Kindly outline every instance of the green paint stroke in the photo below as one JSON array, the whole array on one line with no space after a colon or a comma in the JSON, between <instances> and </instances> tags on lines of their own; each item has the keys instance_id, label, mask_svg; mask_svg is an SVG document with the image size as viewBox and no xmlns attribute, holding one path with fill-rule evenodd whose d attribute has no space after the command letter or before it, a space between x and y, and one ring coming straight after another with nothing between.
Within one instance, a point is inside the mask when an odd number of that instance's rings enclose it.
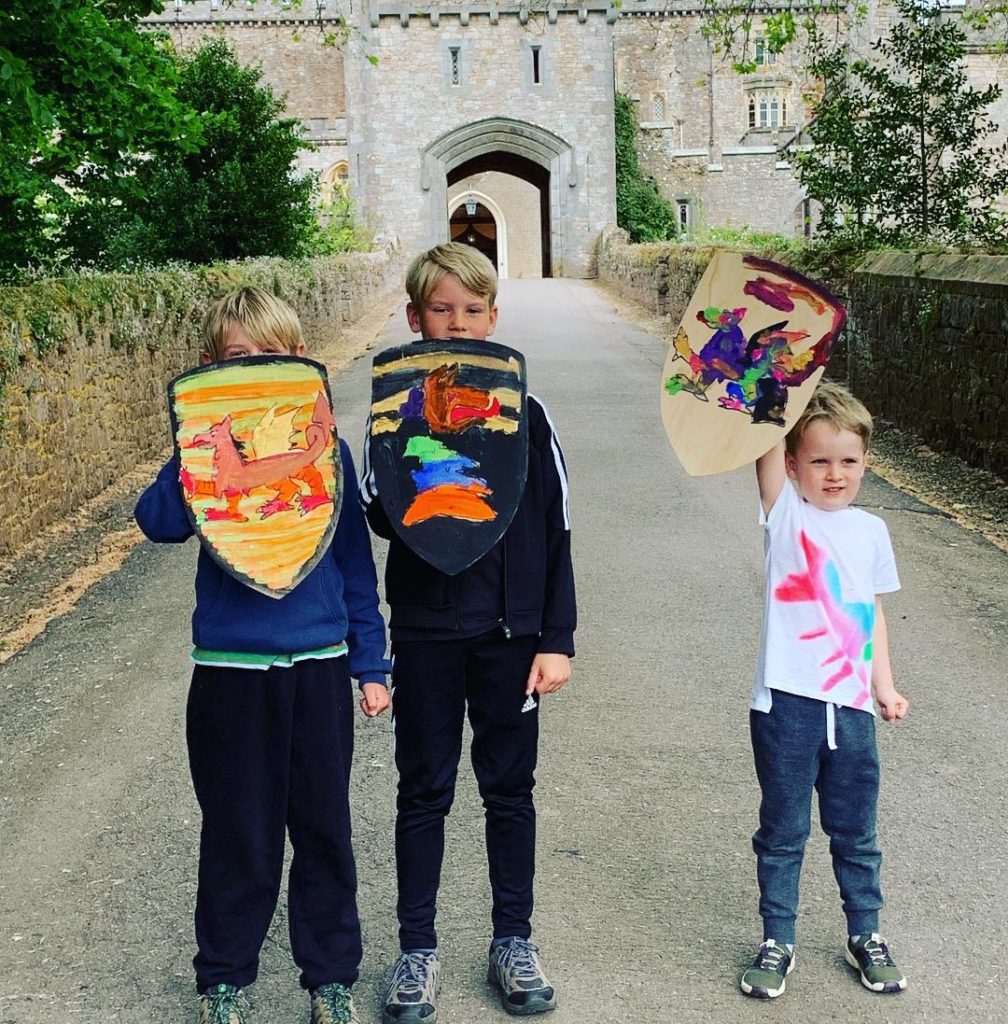
<instances>
[{"instance_id":1,"label":"green paint stroke","mask_svg":"<svg viewBox=\"0 0 1008 1024\"><path fill-rule=\"evenodd\" d=\"M414 436L409 439L406 446L405 457L417 457L423 465L432 462L442 461L457 458L457 453L448 448L438 440L427 436Z\"/></svg>"}]
</instances>

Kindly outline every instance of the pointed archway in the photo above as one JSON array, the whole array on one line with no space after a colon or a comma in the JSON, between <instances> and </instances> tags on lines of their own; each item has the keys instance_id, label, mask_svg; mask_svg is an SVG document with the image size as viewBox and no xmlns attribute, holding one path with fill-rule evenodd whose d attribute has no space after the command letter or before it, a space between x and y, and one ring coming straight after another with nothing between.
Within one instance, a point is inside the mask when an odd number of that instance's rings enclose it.
<instances>
[{"instance_id":1,"label":"pointed archway","mask_svg":"<svg viewBox=\"0 0 1008 1024\"><path fill-rule=\"evenodd\" d=\"M448 186L467 176L485 171L499 171L521 178L537 187L540 195L540 227L543 277L562 274L563 233L567 190L577 185L576 162L573 148L561 137L539 126L509 118L490 118L459 127L436 139L421 151L422 183L438 206L433 212L440 220L442 238L449 237L446 194Z\"/></svg>"}]
</instances>

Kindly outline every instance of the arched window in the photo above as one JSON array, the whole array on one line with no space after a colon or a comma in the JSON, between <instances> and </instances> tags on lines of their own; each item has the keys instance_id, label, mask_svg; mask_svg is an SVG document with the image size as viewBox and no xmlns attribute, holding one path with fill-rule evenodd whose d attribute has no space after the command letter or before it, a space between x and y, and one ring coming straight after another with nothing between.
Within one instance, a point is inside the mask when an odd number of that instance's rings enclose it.
<instances>
[{"instance_id":1,"label":"arched window","mask_svg":"<svg viewBox=\"0 0 1008 1024\"><path fill-rule=\"evenodd\" d=\"M779 126L780 122L780 114L779 110L780 102L777 96L772 96L770 99L770 107L769 126L775 128Z\"/></svg>"},{"instance_id":2,"label":"arched window","mask_svg":"<svg viewBox=\"0 0 1008 1024\"><path fill-rule=\"evenodd\" d=\"M751 94L748 100L748 124L749 128L756 128L756 110L755 99Z\"/></svg>"},{"instance_id":3,"label":"arched window","mask_svg":"<svg viewBox=\"0 0 1008 1024\"><path fill-rule=\"evenodd\" d=\"M665 122L665 97L657 92L653 97L652 110L653 120L657 122Z\"/></svg>"},{"instance_id":4,"label":"arched window","mask_svg":"<svg viewBox=\"0 0 1008 1024\"><path fill-rule=\"evenodd\" d=\"M765 93L759 97L758 105L759 111L758 123L759 127L764 128L768 126L768 98Z\"/></svg>"},{"instance_id":5,"label":"arched window","mask_svg":"<svg viewBox=\"0 0 1008 1024\"><path fill-rule=\"evenodd\" d=\"M349 166L347 161L338 161L325 170L320 176L319 182L320 184L321 198L324 203L329 203L333 201L335 191L340 186L344 186L349 180Z\"/></svg>"}]
</instances>

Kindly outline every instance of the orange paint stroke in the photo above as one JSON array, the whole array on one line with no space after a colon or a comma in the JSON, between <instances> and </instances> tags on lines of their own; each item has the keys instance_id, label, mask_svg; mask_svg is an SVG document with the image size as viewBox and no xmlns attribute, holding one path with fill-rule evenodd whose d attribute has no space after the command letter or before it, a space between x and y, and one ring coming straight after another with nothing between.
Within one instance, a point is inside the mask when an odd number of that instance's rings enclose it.
<instances>
[{"instance_id":1,"label":"orange paint stroke","mask_svg":"<svg viewBox=\"0 0 1008 1024\"><path fill-rule=\"evenodd\" d=\"M419 493L405 513L403 520L403 526L410 526L436 516L444 516L471 521L490 521L496 518L496 513L484 500L484 496L488 496L493 492L483 484L475 483L468 487L452 484L442 485Z\"/></svg>"}]
</instances>

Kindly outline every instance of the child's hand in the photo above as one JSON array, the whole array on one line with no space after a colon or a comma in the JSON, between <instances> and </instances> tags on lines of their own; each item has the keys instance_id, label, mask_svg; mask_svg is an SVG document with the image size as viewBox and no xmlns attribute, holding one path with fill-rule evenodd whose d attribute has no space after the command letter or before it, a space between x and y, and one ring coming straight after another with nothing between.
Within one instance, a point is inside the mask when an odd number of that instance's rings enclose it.
<instances>
[{"instance_id":1,"label":"child's hand","mask_svg":"<svg viewBox=\"0 0 1008 1024\"><path fill-rule=\"evenodd\" d=\"M527 696L535 692L541 695L557 691L567 684L571 675L570 659L567 655L554 653L540 653L535 656L527 682L526 691Z\"/></svg>"},{"instance_id":2,"label":"child's hand","mask_svg":"<svg viewBox=\"0 0 1008 1024\"><path fill-rule=\"evenodd\" d=\"M385 711L390 705L389 691L384 685L375 683L364 683L361 688L362 692L360 703L361 710L368 717L376 717Z\"/></svg>"},{"instance_id":3,"label":"child's hand","mask_svg":"<svg viewBox=\"0 0 1008 1024\"><path fill-rule=\"evenodd\" d=\"M895 688L891 687L882 692L876 692L875 697L883 719L887 721L898 721L905 717L909 709L909 702Z\"/></svg>"}]
</instances>

